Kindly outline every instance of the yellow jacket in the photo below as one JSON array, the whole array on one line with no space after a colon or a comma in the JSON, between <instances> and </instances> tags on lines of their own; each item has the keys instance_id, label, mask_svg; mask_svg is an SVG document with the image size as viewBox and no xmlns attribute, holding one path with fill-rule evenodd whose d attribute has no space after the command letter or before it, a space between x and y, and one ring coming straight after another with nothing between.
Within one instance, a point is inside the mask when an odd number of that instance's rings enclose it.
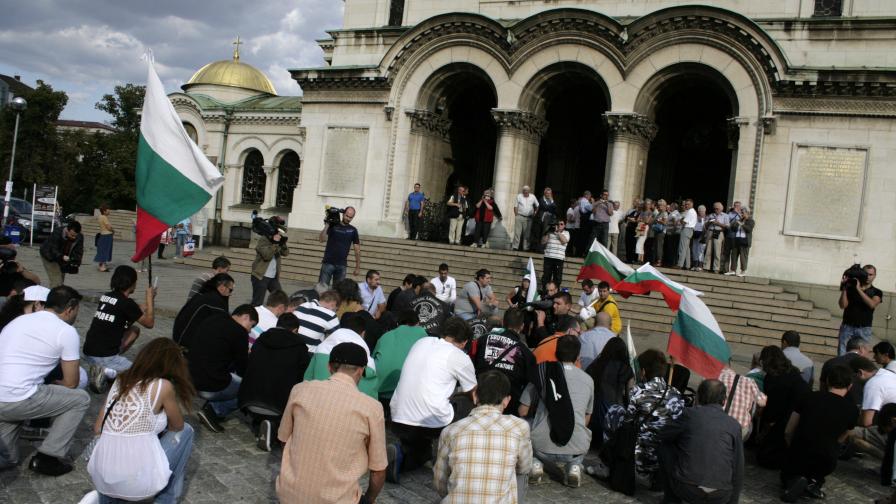
<instances>
[{"instance_id":1,"label":"yellow jacket","mask_svg":"<svg viewBox=\"0 0 896 504\"><path fill-rule=\"evenodd\" d=\"M611 331L617 334L622 330L622 324L621 317L619 312L618 305L612 295L608 295L607 299L603 300L599 300L594 303L593 307L595 314L603 311L609 314L611 318Z\"/></svg>"}]
</instances>

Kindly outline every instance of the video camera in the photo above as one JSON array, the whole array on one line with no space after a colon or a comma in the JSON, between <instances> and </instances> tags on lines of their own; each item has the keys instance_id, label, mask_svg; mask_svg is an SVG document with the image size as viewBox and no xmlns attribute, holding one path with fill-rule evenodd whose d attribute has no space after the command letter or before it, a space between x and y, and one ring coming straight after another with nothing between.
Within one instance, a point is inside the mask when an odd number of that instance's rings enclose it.
<instances>
[{"instance_id":1,"label":"video camera","mask_svg":"<svg viewBox=\"0 0 896 504\"><path fill-rule=\"evenodd\" d=\"M273 216L268 219L266 219L259 217L255 217L252 222L252 231L267 238L272 241L274 235L279 234L281 238L279 243L285 243L287 239L285 221L278 216Z\"/></svg>"},{"instance_id":2,"label":"video camera","mask_svg":"<svg viewBox=\"0 0 896 504\"><path fill-rule=\"evenodd\" d=\"M338 208L329 206L325 206L325 223L330 226L336 226L340 224L341 220L341 216L345 211L345 209Z\"/></svg>"},{"instance_id":3,"label":"video camera","mask_svg":"<svg viewBox=\"0 0 896 504\"><path fill-rule=\"evenodd\" d=\"M868 273L862 268L860 264L856 263L851 266L843 273L843 277L845 277L845 281L841 283L840 289L844 291L847 287L854 288L858 285L862 285L866 283L868 279Z\"/></svg>"},{"instance_id":4,"label":"video camera","mask_svg":"<svg viewBox=\"0 0 896 504\"><path fill-rule=\"evenodd\" d=\"M548 212L543 215L543 235L554 233L557 231L557 219L555 215L549 212Z\"/></svg>"},{"instance_id":5,"label":"video camera","mask_svg":"<svg viewBox=\"0 0 896 504\"><path fill-rule=\"evenodd\" d=\"M548 312L553 310L553 298L543 299L535 301L524 303L519 306L520 309L525 309L530 307L535 310Z\"/></svg>"}]
</instances>

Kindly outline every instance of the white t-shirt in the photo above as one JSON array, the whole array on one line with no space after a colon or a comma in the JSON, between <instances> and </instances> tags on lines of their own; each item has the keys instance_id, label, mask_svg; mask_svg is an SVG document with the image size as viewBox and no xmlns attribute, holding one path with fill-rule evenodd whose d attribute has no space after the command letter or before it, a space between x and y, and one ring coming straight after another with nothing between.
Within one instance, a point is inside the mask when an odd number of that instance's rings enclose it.
<instances>
[{"instance_id":1,"label":"white t-shirt","mask_svg":"<svg viewBox=\"0 0 896 504\"><path fill-rule=\"evenodd\" d=\"M403 365L399 381L390 403L393 421L407 425L437 428L449 425L453 421L454 411L449 400L458 384L463 392L470 392L477 384L474 367L471 360L463 351L441 338L427 337L419 340L411 348Z\"/></svg>"},{"instance_id":2,"label":"white t-shirt","mask_svg":"<svg viewBox=\"0 0 896 504\"><path fill-rule=\"evenodd\" d=\"M516 207L517 215L522 216L532 216L538 207L538 200L531 192L528 197L525 196L521 193L516 196Z\"/></svg>"},{"instance_id":3,"label":"white t-shirt","mask_svg":"<svg viewBox=\"0 0 896 504\"><path fill-rule=\"evenodd\" d=\"M18 402L26 399L33 395L49 373L58 365L60 361L78 361L80 357L79 350L79 337L76 329L58 317L55 313L48 311L39 311L34 313L20 316L8 324L0 334L0 402Z\"/></svg>"},{"instance_id":4,"label":"white t-shirt","mask_svg":"<svg viewBox=\"0 0 896 504\"><path fill-rule=\"evenodd\" d=\"M890 403L896 403L896 373L885 369L879 369L875 375L865 383L863 395L862 410L870 410L879 411L883 405Z\"/></svg>"},{"instance_id":5,"label":"white t-shirt","mask_svg":"<svg viewBox=\"0 0 896 504\"><path fill-rule=\"evenodd\" d=\"M264 278L276 278L277 274L277 258L273 256L264 274Z\"/></svg>"},{"instance_id":6,"label":"white t-shirt","mask_svg":"<svg viewBox=\"0 0 896 504\"><path fill-rule=\"evenodd\" d=\"M436 290L436 297L440 300L446 303L453 304L455 301L457 296L456 287L456 279L448 275L445 282L443 283L438 276L430 280Z\"/></svg>"},{"instance_id":7,"label":"white t-shirt","mask_svg":"<svg viewBox=\"0 0 896 504\"><path fill-rule=\"evenodd\" d=\"M610 217L609 226L609 234L619 234L619 222L623 216L623 212L617 208Z\"/></svg>"},{"instance_id":8,"label":"white t-shirt","mask_svg":"<svg viewBox=\"0 0 896 504\"><path fill-rule=\"evenodd\" d=\"M263 333L272 328L276 327L278 317L265 306L258 306L255 308L258 315L259 321L257 325L249 332L249 343L250 349L254 344L255 340Z\"/></svg>"},{"instance_id":9,"label":"white t-shirt","mask_svg":"<svg viewBox=\"0 0 896 504\"><path fill-rule=\"evenodd\" d=\"M697 212L692 208L684 212L682 220L684 224L683 227L686 228L695 228L698 218Z\"/></svg>"}]
</instances>

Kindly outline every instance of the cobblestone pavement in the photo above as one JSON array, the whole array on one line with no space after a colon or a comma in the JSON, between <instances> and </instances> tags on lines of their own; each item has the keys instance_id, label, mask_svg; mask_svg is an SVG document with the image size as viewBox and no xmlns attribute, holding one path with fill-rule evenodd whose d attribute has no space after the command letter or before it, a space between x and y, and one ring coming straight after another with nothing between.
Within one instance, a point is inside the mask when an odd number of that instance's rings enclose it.
<instances>
[{"instance_id":1,"label":"cobblestone pavement","mask_svg":"<svg viewBox=\"0 0 896 504\"><path fill-rule=\"evenodd\" d=\"M201 427L194 414L187 419L196 429L197 436L188 469L184 502L191 504L244 502L257 503L276 501L273 483L275 475L279 472L281 451L277 449L269 454L255 448L254 438L243 418L239 414L225 422L226 432L215 435ZM24 463L13 469L0 472L0 503L75 503L92 488L81 453L91 438L91 429L102 399L93 395L91 407L84 419L71 451L76 467L72 473L56 478L40 476L27 470ZM851 460L840 464L825 486L829 502L846 503L870 502L886 494L878 484L877 465L874 460ZM602 483L586 477L581 489L570 489L555 481L529 488L527 502L557 504L595 502L621 503L628 502L659 502L662 495L639 488L637 496L631 498L612 492ZM170 337L173 317L164 313L178 309L192 280L198 273L196 269L167 262L157 270L170 278L160 284L160 305L164 308L153 330L146 330L128 356L132 358L143 344L154 337ZM431 471L422 469L403 476L401 485L387 484L378 503L429 503L438 501L431 482ZM777 473L759 468L752 462L752 454L748 453L745 486L741 501L747 503L778 502ZM87 293L103 291L110 275L95 273L88 264L78 276L70 279L71 284ZM83 338L97 305L85 302L76 325ZM23 249L20 255L27 265L43 273L33 251ZM237 278L237 295L240 300L249 298L248 278ZM33 454L33 446L23 442L21 453L24 462ZM116 260L126 252L119 246Z\"/></svg>"}]
</instances>

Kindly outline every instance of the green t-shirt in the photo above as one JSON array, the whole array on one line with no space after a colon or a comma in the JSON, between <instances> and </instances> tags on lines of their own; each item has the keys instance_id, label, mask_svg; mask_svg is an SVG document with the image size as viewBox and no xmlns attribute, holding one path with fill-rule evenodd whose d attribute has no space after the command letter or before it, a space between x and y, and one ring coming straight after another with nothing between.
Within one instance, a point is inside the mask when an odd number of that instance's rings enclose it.
<instances>
[{"instance_id":1,"label":"green t-shirt","mask_svg":"<svg viewBox=\"0 0 896 504\"><path fill-rule=\"evenodd\" d=\"M427 337L427 332L420 326L400 326L395 329L384 334L378 341L372 356L376 365L379 378L379 393L381 397L391 397L398 384L403 364L412 346L422 338Z\"/></svg>"}]
</instances>

